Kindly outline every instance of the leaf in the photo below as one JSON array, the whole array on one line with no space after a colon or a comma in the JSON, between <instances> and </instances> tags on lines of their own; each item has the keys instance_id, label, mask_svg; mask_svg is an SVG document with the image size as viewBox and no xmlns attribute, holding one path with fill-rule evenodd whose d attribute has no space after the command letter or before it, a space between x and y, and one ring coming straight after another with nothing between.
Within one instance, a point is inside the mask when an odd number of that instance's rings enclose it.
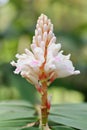
<instances>
[{"instance_id":1,"label":"leaf","mask_svg":"<svg viewBox=\"0 0 87 130\"><path fill-rule=\"evenodd\" d=\"M18 127L0 127L0 130L20 130L20 128Z\"/></svg>"},{"instance_id":2,"label":"leaf","mask_svg":"<svg viewBox=\"0 0 87 130\"><path fill-rule=\"evenodd\" d=\"M0 106L0 120L10 120L14 119L27 118L35 118L34 113L34 108L31 106L29 106L31 105L25 102L12 102L14 103L10 102L5 102L7 103L1 103Z\"/></svg>"},{"instance_id":3,"label":"leaf","mask_svg":"<svg viewBox=\"0 0 87 130\"><path fill-rule=\"evenodd\" d=\"M23 117L20 119L8 120L4 121L6 120L0 121L0 127L3 127L1 126L5 127L8 126L6 127L11 127L14 126L12 127L24 126L29 123L35 122L37 120L34 118L32 119L28 118L24 119Z\"/></svg>"},{"instance_id":4,"label":"leaf","mask_svg":"<svg viewBox=\"0 0 87 130\"><path fill-rule=\"evenodd\" d=\"M31 127L29 128L25 128L21 130L40 130L40 129L35 127Z\"/></svg>"},{"instance_id":5,"label":"leaf","mask_svg":"<svg viewBox=\"0 0 87 130\"><path fill-rule=\"evenodd\" d=\"M62 105L54 105L51 110L50 113L49 119L54 122L69 126L71 126L71 127L83 130L87 130L87 104L66 104Z\"/></svg>"},{"instance_id":6,"label":"leaf","mask_svg":"<svg viewBox=\"0 0 87 130\"><path fill-rule=\"evenodd\" d=\"M18 106L16 107L20 106L23 107L21 106L25 107L29 107L34 109L34 107L32 106L33 105L28 102L21 100L23 101L17 100L13 100L11 101L4 101L0 102L0 108L2 106L6 106L6 105L11 107L12 106Z\"/></svg>"},{"instance_id":7,"label":"leaf","mask_svg":"<svg viewBox=\"0 0 87 130\"><path fill-rule=\"evenodd\" d=\"M31 126L28 124L33 124L33 123L38 121L38 118L36 114L35 116L35 111L33 106L27 102L25 101L8 101L6 102L1 102L0 105L0 129L3 130L35 130L39 130L39 128L35 127L31 127L33 126L29 127L27 126ZM76 128L82 130L87 130L87 104L64 104L62 105L52 105L52 106L49 117L49 124L52 129L53 130L74 130L74 128ZM60 125L61 123L61 127Z\"/></svg>"},{"instance_id":8,"label":"leaf","mask_svg":"<svg viewBox=\"0 0 87 130\"><path fill-rule=\"evenodd\" d=\"M0 127L0 130L41 130L38 128L33 127L29 128L24 128L24 129L17 127Z\"/></svg>"},{"instance_id":9,"label":"leaf","mask_svg":"<svg viewBox=\"0 0 87 130\"><path fill-rule=\"evenodd\" d=\"M6 102L1 102L0 105L0 129L3 127L19 127L17 128L24 126L29 123L35 122L37 121L37 117L34 115L35 111L34 107L32 105L25 101L8 101Z\"/></svg>"},{"instance_id":10,"label":"leaf","mask_svg":"<svg viewBox=\"0 0 87 130\"><path fill-rule=\"evenodd\" d=\"M51 130L73 130L75 129L65 126L55 126L51 128L53 129Z\"/></svg>"}]
</instances>

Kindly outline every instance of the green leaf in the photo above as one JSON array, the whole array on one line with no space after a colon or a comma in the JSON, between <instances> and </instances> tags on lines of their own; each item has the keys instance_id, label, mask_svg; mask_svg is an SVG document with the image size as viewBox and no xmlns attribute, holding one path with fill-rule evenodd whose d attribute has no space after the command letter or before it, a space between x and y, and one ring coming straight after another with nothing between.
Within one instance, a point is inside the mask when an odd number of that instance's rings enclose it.
<instances>
[{"instance_id":1,"label":"green leaf","mask_svg":"<svg viewBox=\"0 0 87 130\"><path fill-rule=\"evenodd\" d=\"M0 127L0 130L41 130L38 128L32 127L28 128L24 128L24 129L17 127Z\"/></svg>"},{"instance_id":2,"label":"green leaf","mask_svg":"<svg viewBox=\"0 0 87 130\"><path fill-rule=\"evenodd\" d=\"M7 106L7 107L11 107L12 105L12 108L17 106L18 107L27 107L28 109L28 107L32 109L34 109L34 107L32 106L33 105L28 102L21 100L23 101L17 100L13 100L11 101L4 101L0 102L0 107Z\"/></svg>"},{"instance_id":3,"label":"green leaf","mask_svg":"<svg viewBox=\"0 0 87 130\"><path fill-rule=\"evenodd\" d=\"M1 103L0 106L0 120L10 120L14 119L27 118L35 118L34 113L34 108L31 106L29 106L31 105L25 102L18 102L14 101L16 102L11 103L13 102L9 102Z\"/></svg>"},{"instance_id":4,"label":"green leaf","mask_svg":"<svg viewBox=\"0 0 87 130\"><path fill-rule=\"evenodd\" d=\"M71 126L71 127L83 130L87 130L87 104L65 104L63 105L54 105L51 110L49 118L50 120L56 123L59 123L64 125Z\"/></svg>"},{"instance_id":5,"label":"green leaf","mask_svg":"<svg viewBox=\"0 0 87 130\"><path fill-rule=\"evenodd\" d=\"M53 129L51 130L73 130L75 129L65 126L56 126L51 128Z\"/></svg>"},{"instance_id":6,"label":"green leaf","mask_svg":"<svg viewBox=\"0 0 87 130\"><path fill-rule=\"evenodd\" d=\"M24 126L29 123L35 122L37 120L34 118L31 119L29 118L24 119L23 117L20 119L7 120L5 121L6 120L0 121L0 127L3 127L1 126L5 127L8 126L6 127L11 127L14 126L12 127Z\"/></svg>"},{"instance_id":7,"label":"green leaf","mask_svg":"<svg viewBox=\"0 0 87 130\"><path fill-rule=\"evenodd\" d=\"M17 129L23 127L21 126L25 126L29 123L36 122L37 120L37 118L34 113L35 113L35 110L33 106L27 102L25 101L9 101L5 102L1 102L0 105L0 129L3 127L4 130L4 127L14 127L12 128L16 127ZM5 129L7 130L7 128Z\"/></svg>"},{"instance_id":8,"label":"green leaf","mask_svg":"<svg viewBox=\"0 0 87 130\"><path fill-rule=\"evenodd\" d=\"M40 130L40 129L35 127L31 127L29 128L25 128L21 130Z\"/></svg>"},{"instance_id":9,"label":"green leaf","mask_svg":"<svg viewBox=\"0 0 87 130\"><path fill-rule=\"evenodd\" d=\"M20 130L20 128L18 127L0 127L0 130Z\"/></svg>"},{"instance_id":10,"label":"green leaf","mask_svg":"<svg viewBox=\"0 0 87 130\"><path fill-rule=\"evenodd\" d=\"M30 123L30 124L37 121L38 119L37 115L35 115L35 111L33 106L27 102L23 101L9 101L5 102L1 102L0 105L0 129L3 130L31 130L38 130L40 129L36 127L22 128L25 127ZM74 130L74 128L76 128L82 130L87 130L87 104L65 104L63 105L53 105L50 111L49 120L49 124L52 129L53 130ZM60 125L61 123L61 127Z\"/></svg>"}]
</instances>

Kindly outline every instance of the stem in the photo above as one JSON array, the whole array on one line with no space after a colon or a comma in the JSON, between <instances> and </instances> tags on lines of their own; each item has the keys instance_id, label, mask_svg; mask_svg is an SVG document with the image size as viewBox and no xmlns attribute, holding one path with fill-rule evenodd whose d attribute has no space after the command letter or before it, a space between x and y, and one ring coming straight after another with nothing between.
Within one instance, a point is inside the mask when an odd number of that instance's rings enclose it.
<instances>
[{"instance_id":1,"label":"stem","mask_svg":"<svg viewBox=\"0 0 87 130\"><path fill-rule=\"evenodd\" d=\"M45 81L42 86L42 89L43 93L41 99L42 102L41 107L41 116L42 120L41 118L42 124L42 128L44 125L45 127L48 121L48 115L47 102L47 85Z\"/></svg>"}]
</instances>

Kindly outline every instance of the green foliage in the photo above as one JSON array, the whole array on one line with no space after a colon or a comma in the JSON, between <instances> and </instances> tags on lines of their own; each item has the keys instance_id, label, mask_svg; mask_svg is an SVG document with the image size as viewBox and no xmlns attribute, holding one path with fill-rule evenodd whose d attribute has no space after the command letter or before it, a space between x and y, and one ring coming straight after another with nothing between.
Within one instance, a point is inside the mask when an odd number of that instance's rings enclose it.
<instances>
[{"instance_id":1,"label":"green foliage","mask_svg":"<svg viewBox=\"0 0 87 130\"><path fill-rule=\"evenodd\" d=\"M0 105L0 129L3 130L21 130L39 130L39 128L38 124L31 127L29 127L29 123L38 122L39 119L38 114L36 114L34 106L28 103L30 102L20 101L8 101L4 102L1 102ZM66 104L60 105L62 104L56 105L52 105L52 106L49 117L49 125L52 130L73 130L77 129L82 130L87 130L87 104L83 103L81 104Z\"/></svg>"},{"instance_id":2,"label":"green foliage","mask_svg":"<svg viewBox=\"0 0 87 130\"><path fill-rule=\"evenodd\" d=\"M50 113L50 117L48 118L52 121L56 121L54 122L58 123L70 126L74 128L77 128L82 130L86 130L87 128L87 122L86 124L87 118L87 104L66 104L68 105L64 104L66 105L61 105L57 106L59 105L54 105Z\"/></svg>"},{"instance_id":3,"label":"green foliage","mask_svg":"<svg viewBox=\"0 0 87 130\"><path fill-rule=\"evenodd\" d=\"M0 103L0 127L5 127L7 129L9 127L13 127L13 130L15 126L16 127L20 128L28 123L35 122L37 118L34 116L34 109L31 104L28 103L23 101L18 101L20 102L16 101L12 102L13 101L7 102L9 101Z\"/></svg>"},{"instance_id":4,"label":"green foliage","mask_svg":"<svg viewBox=\"0 0 87 130\"><path fill-rule=\"evenodd\" d=\"M18 45L17 41L13 39L14 40L9 40L7 39L2 42L3 43L0 49L0 53L1 53L0 57L1 63L7 63L11 61L14 57L14 55L15 55L17 51L17 47Z\"/></svg>"},{"instance_id":5,"label":"green foliage","mask_svg":"<svg viewBox=\"0 0 87 130\"><path fill-rule=\"evenodd\" d=\"M16 86L18 89L19 90L22 99L24 99L30 101L32 104L35 104L37 102L38 98L36 93L36 90L35 87L32 85L27 81L21 77L19 76L16 76L16 77L13 74L11 79L11 84L14 84L14 86ZM16 78L17 77L17 78Z\"/></svg>"}]
</instances>

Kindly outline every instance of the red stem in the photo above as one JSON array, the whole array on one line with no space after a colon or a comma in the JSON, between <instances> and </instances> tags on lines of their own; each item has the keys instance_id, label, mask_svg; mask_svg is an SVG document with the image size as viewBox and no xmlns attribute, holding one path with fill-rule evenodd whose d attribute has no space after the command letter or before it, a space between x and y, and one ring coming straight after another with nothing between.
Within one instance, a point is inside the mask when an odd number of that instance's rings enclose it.
<instances>
[{"instance_id":1,"label":"red stem","mask_svg":"<svg viewBox=\"0 0 87 130\"><path fill-rule=\"evenodd\" d=\"M48 114L47 101L47 85L45 81L42 86L42 90L43 92L41 100L42 100L41 109L41 114L42 118L41 116L42 120L41 118L42 122L42 126L46 126L46 125L48 121Z\"/></svg>"}]
</instances>

